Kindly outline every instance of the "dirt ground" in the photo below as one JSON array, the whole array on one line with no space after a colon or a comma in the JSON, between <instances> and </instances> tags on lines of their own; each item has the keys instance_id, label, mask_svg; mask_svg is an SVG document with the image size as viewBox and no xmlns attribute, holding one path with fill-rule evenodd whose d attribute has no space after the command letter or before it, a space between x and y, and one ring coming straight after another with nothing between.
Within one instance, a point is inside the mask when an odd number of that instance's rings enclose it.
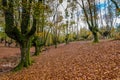
<instances>
[{"instance_id":1,"label":"dirt ground","mask_svg":"<svg viewBox=\"0 0 120 80\"><path fill-rule=\"evenodd\" d=\"M14 72L8 71L17 65L19 61L20 56L20 52L18 48L9 48L3 47L0 43L0 80L120 80L120 41L102 41L102 42L95 44L91 42L74 42L70 43L67 45L63 44L59 45L57 49L53 48L55 47L50 47L48 50L44 51L38 56L32 56L32 60L34 60L34 62L29 68L25 68L20 71L16 72ZM34 49L31 49L31 52L34 52Z\"/></svg>"}]
</instances>

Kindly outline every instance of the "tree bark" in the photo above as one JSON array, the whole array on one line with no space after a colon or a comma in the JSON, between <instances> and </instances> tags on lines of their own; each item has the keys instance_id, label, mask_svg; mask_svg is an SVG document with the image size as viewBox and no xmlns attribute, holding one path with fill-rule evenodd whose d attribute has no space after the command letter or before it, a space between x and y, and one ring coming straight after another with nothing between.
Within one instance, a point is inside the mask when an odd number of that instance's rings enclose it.
<instances>
[{"instance_id":1,"label":"tree bark","mask_svg":"<svg viewBox=\"0 0 120 80\"><path fill-rule=\"evenodd\" d=\"M98 43L99 41L97 32L92 32L92 33L94 37L93 43L94 41L94 43Z\"/></svg>"},{"instance_id":2,"label":"tree bark","mask_svg":"<svg viewBox=\"0 0 120 80\"><path fill-rule=\"evenodd\" d=\"M19 70L23 68L24 67L29 67L27 66L31 65L30 52L31 41L32 37L34 34L36 30L36 19L33 15L33 25L32 23L30 31L29 29L30 25L29 27L30 21L29 23L30 19L30 15L31 9L32 0L29 0L29 2L26 0L22 0L22 19L20 27L20 29L15 26L14 23L14 0L2 0L2 4L4 8L3 8L5 16L5 32L7 35L8 36L13 39L17 42L18 42L20 46L21 56L21 60L19 64L18 63L18 67L17 65L14 70L17 71L15 70Z\"/></svg>"},{"instance_id":3,"label":"tree bark","mask_svg":"<svg viewBox=\"0 0 120 80\"><path fill-rule=\"evenodd\" d=\"M35 51L34 55L37 56L40 54L42 47L36 46L35 47Z\"/></svg>"},{"instance_id":4,"label":"tree bark","mask_svg":"<svg viewBox=\"0 0 120 80\"><path fill-rule=\"evenodd\" d=\"M54 42L55 48L57 48L57 41L56 37Z\"/></svg>"},{"instance_id":5,"label":"tree bark","mask_svg":"<svg viewBox=\"0 0 120 80\"><path fill-rule=\"evenodd\" d=\"M17 64L19 65L14 68L15 71L22 69L24 67L29 67L27 66L31 65L30 52L30 48L31 44L30 46L30 41L25 41L22 43L20 43L20 47L21 55L21 60L19 64Z\"/></svg>"}]
</instances>

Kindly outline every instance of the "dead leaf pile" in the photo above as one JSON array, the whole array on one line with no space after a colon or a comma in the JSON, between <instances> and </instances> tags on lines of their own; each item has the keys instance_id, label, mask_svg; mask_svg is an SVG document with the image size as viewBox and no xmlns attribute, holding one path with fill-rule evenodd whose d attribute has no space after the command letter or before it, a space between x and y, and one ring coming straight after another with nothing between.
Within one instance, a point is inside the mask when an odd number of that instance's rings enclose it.
<instances>
[{"instance_id":1,"label":"dead leaf pile","mask_svg":"<svg viewBox=\"0 0 120 80\"><path fill-rule=\"evenodd\" d=\"M50 49L41 53L42 54L36 57L32 57L32 58L35 62L33 65L28 68L23 69L20 71L13 73L15 72L5 72L0 74L0 80L120 80L120 41L102 41L102 42L95 44L94 44L90 42L73 42L67 45L63 44L59 45L57 49L53 48L55 47L50 47ZM12 63L15 63L13 60ZM7 54L9 55L9 51ZM15 59L16 61L16 58ZM4 62L5 64L5 61Z\"/></svg>"}]
</instances>

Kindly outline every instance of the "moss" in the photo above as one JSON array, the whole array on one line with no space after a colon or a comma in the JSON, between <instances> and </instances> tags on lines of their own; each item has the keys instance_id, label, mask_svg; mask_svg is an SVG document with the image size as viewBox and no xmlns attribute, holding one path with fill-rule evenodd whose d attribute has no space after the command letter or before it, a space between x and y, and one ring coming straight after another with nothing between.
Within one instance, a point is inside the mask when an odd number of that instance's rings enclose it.
<instances>
[{"instance_id":1,"label":"moss","mask_svg":"<svg viewBox=\"0 0 120 80\"><path fill-rule=\"evenodd\" d=\"M30 56L30 52L31 42L32 37L34 34L36 30L36 20L34 17L33 21L33 25L30 31L28 30L30 17L30 10L31 8L28 9L26 6L28 4L27 1L23 1L21 2L25 4L22 4L23 9L22 14L22 21L20 26L21 30L21 32L14 24L14 5L13 1L15 0L2 0L3 7L7 8L5 10L4 8L5 20L5 25L6 23L5 28L5 33L11 38L15 40L19 43L21 51L21 60L19 64L14 69L14 71L20 70L24 67L27 67L32 64Z\"/></svg>"},{"instance_id":2,"label":"moss","mask_svg":"<svg viewBox=\"0 0 120 80\"><path fill-rule=\"evenodd\" d=\"M99 41L97 32L93 32L94 40L93 41L94 43L98 43Z\"/></svg>"}]
</instances>

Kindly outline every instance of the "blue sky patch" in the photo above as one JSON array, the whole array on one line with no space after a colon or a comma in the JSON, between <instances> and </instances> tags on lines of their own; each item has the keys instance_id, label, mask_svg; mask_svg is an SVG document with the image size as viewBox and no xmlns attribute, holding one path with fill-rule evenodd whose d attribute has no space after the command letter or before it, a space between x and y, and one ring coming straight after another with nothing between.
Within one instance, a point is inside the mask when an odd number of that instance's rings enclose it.
<instances>
[{"instance_id":1,"label":"blue sky patch","mask_svg":"<svg viewBox=\"0 0 120 80\"><path fill-rule=\"evenodd\" d=\"M100 3L102 4L97 4L98 9L103 9L107 7L107 4L105 3Z\"/></svg>"}]
</instances>

